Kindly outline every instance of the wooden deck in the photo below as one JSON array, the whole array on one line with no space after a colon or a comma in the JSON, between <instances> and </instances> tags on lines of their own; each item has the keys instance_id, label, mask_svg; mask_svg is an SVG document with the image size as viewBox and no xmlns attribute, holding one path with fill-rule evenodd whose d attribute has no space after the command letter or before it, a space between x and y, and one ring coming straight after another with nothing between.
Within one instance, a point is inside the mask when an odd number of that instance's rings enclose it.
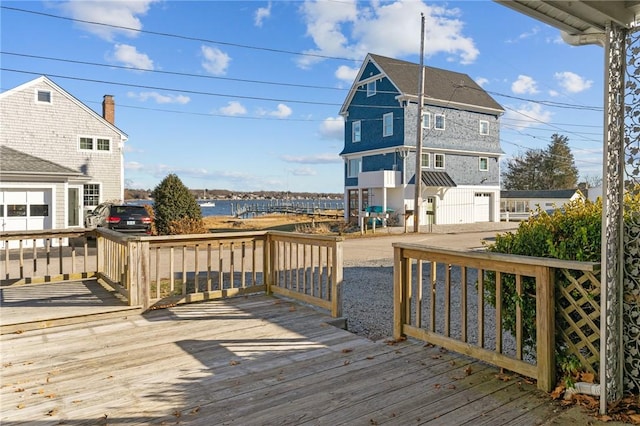
<instances>
[{"instance_id":1,"label":"wooden deck","mask_svg":"<svg viewBox=\"0 0 640 426\"><path fill-rule=\"evenodd\" d=\"M137 307L131 307L114 292L108 290L93 279L89 279L81 281L73 281L0 287L0 330L2 334L18 331L25 331L81 322L86 322L88 315L93 319L120 316L127 313L140 313L141 309Z\"/></svg>"},{"instance_id":2,"label":"wooden deck","mask_svg":"<svg viewBox=\"0 0 640 426\"><path fill-rule=\"evenodd\" d=\"M1 424L5 425L30 424L104 425L163 424L313 425L432 424L541 424L556 416L554 405L531 385L516 377L505 381L497 378L497 370L479 362L412 341L391 344L371 341L327 324L332 318L309 308L267 296L249 296L240 298L185 305L146 313L1 336L2 368Z\"/></svg>"}]
</instances>

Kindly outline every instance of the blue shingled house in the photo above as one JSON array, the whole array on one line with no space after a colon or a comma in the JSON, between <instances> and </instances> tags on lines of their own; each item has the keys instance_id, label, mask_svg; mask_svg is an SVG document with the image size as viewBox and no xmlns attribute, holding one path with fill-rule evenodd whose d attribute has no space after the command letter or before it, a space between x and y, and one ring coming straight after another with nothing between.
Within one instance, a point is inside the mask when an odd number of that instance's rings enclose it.
<instances>
[{"instance_id":1,"label":"blue shingled house","mask_svg":"<svg viewBox=\"0 0 640 426\"><path fill-rule=\"evenodd\" d=\"M419 209L420 215L419 223L449 224L500 221L499 159L503 153L499 140L500 118L504 110L492 97L466 74L425 66L424 97L421 122L423 134L420 171L422 204ZM417 133L418 129L418 95L420 65L413 63L368 53L340 111L345 121L345 142L341 155L344 161L346 219L354 221L373 206L382 211L393 210L400 223L412 224L412 217L402 214L414 208Z\"/></svg>"}]
</instances>

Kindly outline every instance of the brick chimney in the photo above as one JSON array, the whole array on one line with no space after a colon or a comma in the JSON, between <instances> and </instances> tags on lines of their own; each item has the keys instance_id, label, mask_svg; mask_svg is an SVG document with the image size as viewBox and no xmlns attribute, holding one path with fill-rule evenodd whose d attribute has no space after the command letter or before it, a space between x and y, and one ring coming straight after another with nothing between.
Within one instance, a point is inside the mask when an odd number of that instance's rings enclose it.
<instances>
[{"instance_id":1,"label":"brick chimney","mask_svg":"<svg viewBox=\"0 0 640 426\"><path fill-rule=\"evenodd\" d=\"M112 95L104 95L102 105L102 109L103 113L102 115L104 119L112 124L115 124L115 103Z\"/></svg>"}]
</instances>

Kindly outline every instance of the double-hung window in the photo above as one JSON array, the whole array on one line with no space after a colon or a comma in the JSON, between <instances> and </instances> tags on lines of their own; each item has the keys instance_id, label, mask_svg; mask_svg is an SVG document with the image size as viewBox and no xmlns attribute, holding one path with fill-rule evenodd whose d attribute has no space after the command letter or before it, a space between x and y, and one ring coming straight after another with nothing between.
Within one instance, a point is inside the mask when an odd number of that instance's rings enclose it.
<instances>
[{"instance_id":1,"label":"double-hung window","mask_svg":"<svg viewBox=\"0 0 640 426\"><path fill-rule=\"evenodd\" d=\"M489 122L485 120L480 120L479 123L479 133L482 135L488 135L489 133Z\"/></svg>"},{"instance_id":2,"label":"double-hung window","mask_svg":"<svg viewBox=\"0 0 640 426\"><path fill-rule=\"evenodd\" d=\"M348 160L348 164L347 177L352 178L357 177L360 172L361 168L361 158L356 158L358 159L350 159Z\"/></svg>"},{"instance_id":3,"label":"double-hung window","mask_svg":"<svg viewBox=\"0 0 640 426\"><path fill-rule=\"evenodd\" d=\"M488 171L488 158L486 157L480 157L479 160L479 170L482 171Z\"/></svg>"},{"instance_id":4,"label":"double-hung window","mask_svg":"<svg viewBox=\"0 0 640 426\"><path fill-rule=\"evenodd\" d=\"M422 153L421 156L421 167L424 168L430 168L430 161L431 155L428 153Z\"/></svg>"},{"instance_id":5,"label":"double-hung window","mask_svg":"<svg viewBox=\"0 0 640 426\"><path fill-rule=\"evenodd\" d=\"M441 130L445 130L445 116L442 114L435 114L434 121L434 129Z\"/></svg>"},{"instance_id":6,"label":"double-hung window","mask_svg":"<svg viewBox=\"0 0 640 426\"><path fill-rule=\"evenodd\" d=\"M439 169L444 169L445 167L445 155L443 154L434 154L434 168Z\"/></svg>"},{"instance_id":7,"label":"double-hung window","mask_svg":"<svg viewBox=\"0 0 640 426\"><path fill-rule=\"evenodd\" d=\"M430 129L431 127L431 114L427 112L422 114L422 128L425 129Z\"/></svg>"},{"instance_id":8,"label":"double-hung window","mask_svg":"<svg viewBox=\"0 0 640 426\"><path fill-rule=\"evenodd\" d=\"M81 150L93 150L94 147L93 142L93 138L85 137L80 137L79 146Z\"/></svg>"},{"instance_id":9,"label":"double-hung window","mask_svg":"<svg viewBox=\"0 0 640 426\"><path fill-rule=\"evenodd\" d=\"M375 80L368 82L366 86L367 92L367 98L376 94L376 89L377 89Z\"/></svg>"},{"instance_id":10,"label":"double-hung window","mask_svg":"<svg viewBox=\"0 0 640 426\"><path fill-rule=\"evenodd\" d=\"M392 136L393 134L393 113L388 113L383 115L383 137Z\"/></svg>"},{"instance_id":11,"label":"double-hung window","mask_svg":"<svg viewBox=\"0 0 640 426\"><path fill-rule=\"evenodd\" d=\"M96 206L99 204L100 194L100 184L85 184L83 188L83 198L84 206Z\"/></svg>"},{"instance_id":12,"label":"double-hung window","mask_svg":"<svg viewBox=\"0 0 640 426\"><path fill-rule=\"evenodd\" d=\"M352 124L352 142L360 142L361 140L361 121L354 121Z\"/></svg>"}]
</instances>

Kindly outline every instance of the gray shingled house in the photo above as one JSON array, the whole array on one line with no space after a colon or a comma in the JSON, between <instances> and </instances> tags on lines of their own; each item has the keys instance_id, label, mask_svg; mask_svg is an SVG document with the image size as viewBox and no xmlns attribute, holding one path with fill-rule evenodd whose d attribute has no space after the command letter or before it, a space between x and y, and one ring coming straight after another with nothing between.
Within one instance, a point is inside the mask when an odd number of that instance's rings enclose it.
<instances>
[{"instance_id":1,"label":"gray shingled house","mask_svg":"<svg viewBox=\"0 0 640 426\"><path fill-rule=\"evenodd\" d=\"M503 153L499 139L500 117L505 111L493 98L466 74L425 66L424 98L421 122L422 131L421 171L417 174L421 182L423 203L420 210L420 223L451 224L496 221L500 221L499 159ZM417 132L418 128L418 92L420 68L418 64L369 53L363 62L349 93L340 111L345 120L345 140L341 155L345 161L344 176L345 217L352 220L371 207L381 211L394 210L402 223L405 209L413 209L415 189ZM407 217L408 225L413 219Z\"/></svg>"},{"instance_id":2,"label":"gray shingled house","mask_svg":"<svg viewBox=\"0 0 640 426\"><path fill-rule=\"evenodd\" d=\"M42 76L0 94L0 188L0 231L54 229L82 227L85 213L104 200L122 200L124 188L123 163L123 146L128 136L114 125L115 108L112 96L105 95L101 116L46 77Z\"/></svg>"}]
</instances>

